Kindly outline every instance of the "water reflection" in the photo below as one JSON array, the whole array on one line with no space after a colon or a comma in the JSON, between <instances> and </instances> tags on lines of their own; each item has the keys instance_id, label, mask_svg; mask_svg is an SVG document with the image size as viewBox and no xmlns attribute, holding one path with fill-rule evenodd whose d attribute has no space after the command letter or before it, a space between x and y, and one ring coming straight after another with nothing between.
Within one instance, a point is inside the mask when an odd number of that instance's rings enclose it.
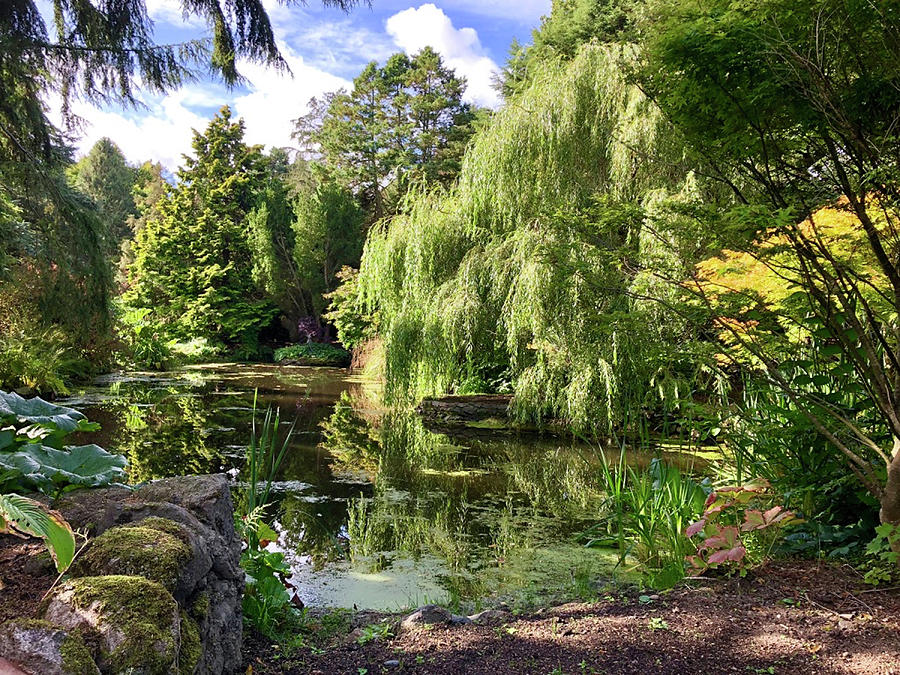
<instances>
[{"instance_id":1,"label":"water reflection","mask_svg":"<svg viewBox=\"0 0 900 675\"><path fill-rule=\"evenodd\" d=\"M297 418L296 434L275 485L273 511L281 537L275 545L286 552L295 570L294 582L306 604L368 608L394 608L427 600L475 604L490 596L558 590L576 594L611 575L616 555L578 546L574 536L596 521L602 509L596 452L566 441L498 431L464 429L450 434L429 432L415 414L379 411L370 397L371 384L355 380L342 370L229 365L194 367L170 374L135 374L108 378L67 403L81 407L104 426L99 443L126 454L133 483L166 476L231 470L239 481L251 423L254 389L262 406L279 406L283 420Z\"/></svg>"}]
</instances>

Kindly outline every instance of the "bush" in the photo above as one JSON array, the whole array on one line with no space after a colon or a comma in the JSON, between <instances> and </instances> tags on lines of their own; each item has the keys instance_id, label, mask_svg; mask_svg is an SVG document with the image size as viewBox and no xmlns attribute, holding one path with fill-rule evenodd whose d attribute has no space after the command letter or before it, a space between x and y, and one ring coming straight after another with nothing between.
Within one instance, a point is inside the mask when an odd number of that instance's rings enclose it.
<instances>
[{"instance_id":1,"label":"bush","mask_svg":"<svg viewBox=\"0 0 900 675\"><path fill-rule=\"evenodd\" d=\"M73 379L86 376L91 366L79 354L61 330L54 328L36 329L20 329L12 330L5 334L0 334L0 388L11 389L27 387L41 393L68 394L67 383Z\"/></svg>"},{"instance_id":2,"label":"bush","mask_svg":"<svg viewBox=\"0 0 900 675\"><path fill-rule=\"evenodd\" d=\"M344 349L330 343L314 343L310 343L293 345L275 350L274 358L275 362L293 362L299 365L348 366L351 360L351 353Z\"/></svg>"},{"instance_id":3,"label":"bush","mask_svg":"<svg viewBox=\"0 0 900 675\"><path fill-rule=\"evenodd\" d=\"M127 347L131 363L134 367L156 370L164 370L170 361L172 354L170 344L162 327L150 318L151 310L146 308L126 308L120 319L120 332L122 341Z\"/></svg>"}]
</instances>

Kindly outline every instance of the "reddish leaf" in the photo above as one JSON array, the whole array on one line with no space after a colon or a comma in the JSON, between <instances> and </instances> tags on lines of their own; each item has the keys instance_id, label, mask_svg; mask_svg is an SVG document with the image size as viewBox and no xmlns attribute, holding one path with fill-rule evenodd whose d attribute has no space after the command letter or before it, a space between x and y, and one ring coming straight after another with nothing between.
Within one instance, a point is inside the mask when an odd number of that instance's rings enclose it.
<instances>
[{"instance_id":1,"label":"reddish leaf","mask_svg":"<svg viewBox=\"0 0 900 675\"><path fill-rule=\"evenodd\" d=\"M741 531L746 532L762 528L766 526L766 520L764 515L761 511L755 510L747 510L745 513L745 521L741 527Z\"/></svg>"},{"instance_id":2,"label":"reddish leaf","mask_svg":"<svg viewBox=\"0 0 900 675\"><path fill-rule=\"evenodd\" d=\"M746 549L741 545L738 545L730 549L719 551L711 555L708 560L709 564L719 564L727 561L740 562L744 557L746 553Z\"/></svg>"},{"instance_id":3,"label":"reddish leaf","mask_svg":"<svg viewBox=\"0 0 900 675\"><path fill-rule=\"evenodd\" d=\"M690 538L696 535L702 531L706 524L706 519L702 517L701 519L689 525L685 532L685 537Z\"/></svg>"}]
</instances>

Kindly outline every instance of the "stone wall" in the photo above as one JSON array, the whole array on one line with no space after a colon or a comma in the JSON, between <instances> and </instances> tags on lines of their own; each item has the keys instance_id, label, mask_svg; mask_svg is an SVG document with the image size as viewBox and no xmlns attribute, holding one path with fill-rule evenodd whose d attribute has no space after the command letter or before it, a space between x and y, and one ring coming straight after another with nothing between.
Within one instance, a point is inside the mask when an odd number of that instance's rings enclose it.
<instances>
[{"instance_id":1,"label":"stone wall","mask_svg":"<svg viewBox=\"0 0 900 675\"><path fill-rule=\"evenodd\" d=\"M233 526L233 508L228 481L224 475L164 479L133 490L118 488L78 491L65 496L56 506L76 529L86 529L92 540L70 569L66 578L42 605L42 621L0 627L0 656L20 665L24 672L55 673L76 672L52 648L40 666L34 666L36 656L21 647L28 635L36 645L71 644L73 640L85 643L100 673L233 673L240 669L242 624L241 607L244 576L239 564L240 543Z\"/></svg>"}]
</instances>

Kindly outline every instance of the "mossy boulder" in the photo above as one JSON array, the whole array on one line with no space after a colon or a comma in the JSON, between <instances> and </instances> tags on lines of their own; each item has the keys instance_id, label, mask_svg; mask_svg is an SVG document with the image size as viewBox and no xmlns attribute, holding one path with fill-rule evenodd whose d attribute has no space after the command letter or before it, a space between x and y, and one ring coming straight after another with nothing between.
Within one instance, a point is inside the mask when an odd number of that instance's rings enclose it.
<instances>
[{"instance_id":1,"label":"mossy boulder","mask_svg":"<svg viewBox=\"0 0 900 675\"><path fill-rule=\"evenodd\" d=\"M73 491L60 498L59 508L75 529L89 527L94 540L92 547L74 567L73 574L92 576L100 574L148 576L169 590L180 609L194 621L199 635L200 654L195 673L234 673L240 671L242 630L241 601L246 578L239 564L241 545L234 529L233 506L228 479L225 475L162 479L132 490L113 488ZM190 643L189 629L182 628L181 643ZM161 544L165 544L166 555L160 556ZM177 666L182 672L185 667L183 658Z\"/></svg>"},{"instance_id":2,"label":"mossy boulder","mask_svg":"<svg viewBox=\"0 0 900 675\"><path fill-rule=\"evenodd\" d=\"M48 675L99 675L100 672L79 632L66 630L47 621L31 619L15 619L0 625L0 659L4 658L26 672Z\"/></svg>"},{"instance_id":3,"label":"mossy boulder","mask_svg":"<svg viewBox=\"0 0 900 675\"><path fill-rule=\"evenodd\" d=\"M181 616L181 640L179 654L179 675L192 675L195 671L200 660L203 652L198 624L186 613L182 611Z\"/></svg>"},{"instance_id":4,"label":"mossy boulder","mask_svg":"<svg viewBox=\"0 0 900 675\"><path fill-rule=\"evenodd\" d=\"M112 528L97 537L72 567L70 574L75 577L105 575L140 576L159 583L171 592L176 588L182 567L189 561L192 555L192 549L184 540L172 532L180 533L180 527L174 522L158 518L149 524L147 519L133 525Z\"/></svg>"},{"instance_id":5,"label":"mossy boulder","mask_svg":"<svg viewBox=\"0 0 900 675\"><path fill-rule=\"evenodd\" d=\"M179 608L173 597L161 584L139 576L113 575L73 579L64 583L51 595L44 609L44 619L65 628L94 631L99 636L100 652L98 663L103 673L129 673L152 675L176 672L181 640L181 617Z\"/></svg>"}]
</instances>

